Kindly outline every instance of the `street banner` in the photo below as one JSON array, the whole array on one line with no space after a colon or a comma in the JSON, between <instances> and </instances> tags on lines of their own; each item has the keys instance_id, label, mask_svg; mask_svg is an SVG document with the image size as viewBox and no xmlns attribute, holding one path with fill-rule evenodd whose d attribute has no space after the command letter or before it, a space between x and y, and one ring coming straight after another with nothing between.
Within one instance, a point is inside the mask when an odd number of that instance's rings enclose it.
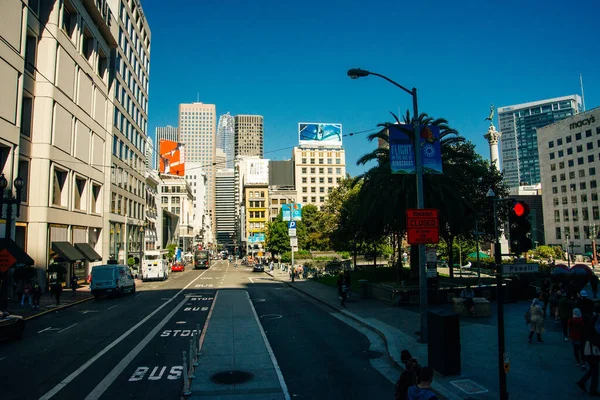
<instances>
[{"instance_id":1,"label":"street banner","mask_svg":"<svg viewBox=\"0 0 600 400\"><path fill-rule=\"evenodd\" d=\"M413 127L407 124L393 125L389 127L390 159L390 165L393 174L416 174L416 164L414 156L413 144L411 139ZM439 127L431 125L421 127L419 138L420 142L422 169L424 174L442 174L442 165Z\"/></svg>"},{"instance_id":2,"label":"street banner","mask_svg":"<svg viewBox=\"0 0 600 400\"><path fill-rule=\"evenodd\" d=\"M440 133L439 127L434 125L429 125L427 126L421 127L420 136L423 173L426 174L442 174L442 161L441 156Z\"/></svg>"},{"instance_id":3,"label":"street banner","mask_svg":"<svg viewBox=\"0 0 600 400\"><path fill-rule=\"evenodd\" d=\"M291 204L283 204L282 207L282 213L283 221L291 221Z\"/></svg>"},{"instance_id":4,"label":"street banner","mask_svg":"<svg viewBox=\"0 0 600 400\"><path fill-rule=\"evenodd\" d=\"M282 217L283 221L300 221L302 218L302 204L296 203L291 204L282 204Z\"/></svg>"}]
</instances>

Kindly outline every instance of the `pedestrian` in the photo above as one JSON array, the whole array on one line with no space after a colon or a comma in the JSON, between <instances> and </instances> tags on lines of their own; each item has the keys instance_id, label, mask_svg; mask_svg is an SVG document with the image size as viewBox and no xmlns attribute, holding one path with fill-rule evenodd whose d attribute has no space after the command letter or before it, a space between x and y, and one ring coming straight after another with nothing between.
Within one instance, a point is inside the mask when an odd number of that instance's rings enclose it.
<instances>
[{"instance_id":1,"label":"pedestrian","mask_svg":"<svg viewBox=\"0 0 600 400\"><path fill-rule=\"evenodd\" d=\"M544 315L542 310L543 304L542 300L538 298L535 298L532 303L531 308L531 315L530 332L528 338L528 342L531 343L532 342L532 338L535 332L537 339L538 344L544 343L541 336L544 330L543 324L544 322Z\"/></svg>"},{"instance_id":2,"label":"pedestrian","mask_svg":"<svg viewBox=\"0 0 600 400\"><path fill-rule=\"evenodd\" d=\"M553 285L553 286L550 292L549 298L550 310L550 314L554 319L555 321L559 321L558 314L559 290L557 285Z\"/></svg>"},{"instance_id":3,"label":"pedestrian","mask_svg":"<svg viewBox=\"0 0 600 400\"><path fill-rule=\"evenodd\" d=\"M340 275L337 282L338 288L340 294L341 302L341 306L345 308L345 303L348 289L344 279L344 275Z\"/></svg>"},{"instance_id":4,"label":"pedestrian","mask_svg":"<svg viewBox=\"0 0 600 400\"><path fill-rule=\"evenodd\" d=\"M464 301L464 306L469 313L473 316L475 315L474 293L474 292L470 286L471 285L467 285L461 292L460 296Z\"/></svg>"},{"instance_id":5,"label":"pedestrian","mask_svg":"<svg viewBox=\"0 0 600 400\"><path fill-rule=\"evenodd\" d=\"M576 365L582 367L580 368L585 369L585 365L584 357L582 349L581 342L582 331L584 327L584 321L582 317L581 311L576 307L573 311L573 316L568 322L569 333L569 337L571 340L573 348L573 352L576 361Z\"/></svg>"},{"instance_id":6,"label":"pedestrian","mask_svg":"<svg viewBox=\"0 0 600 400\"><path fill-rule=\"evenodd\" d=\"M35 282L33 286L32 292L33 300L33 309L35 309L39 310L40 306L40 301L42 293L42 289L38 282Z\"/></svg>"},{"instance_id":7,"label":"pedestrian","mask_svg":"<svg viewBox=\"0 0 600 400\"><path fill-rule=\"evenodd\" d=\"M350 299L351 295L351 289L350 291L351 285L351 280L350 273L349 271L345 271L344 276L344 282L347 288L347 299Z\"/></svg>"},{"instance_id":8,"label":"pedestrian","mask_svg":"<svg viewBox=\"0 0 600 400\"><path fill-rule=\"evenodd\" d=\"M592 396L600 396L600 392L598 390L600 351L599 346L600 346L598 333L595 329L594 324L593 317L589 315L583 314L584 325L581 336L581 343L584 349L583 353L585 361L588 363L589 368L584 375L576 384L585 392L587 391L586 385L587 381L591 379L589 395Z\"/></svg>"},{"instance_id":9,"label":"pedestrian","mask_svg":"<svg viewBox=\"0 0 600 400\"><path fill-rule=\"evenodd\" d=\"M568 323L572 316L575 302L573 296L564 295L559 299L558 311L558 315L561 321L562 326L563 330L564 341L569 341L568 327Z\"/></svg>"},{"instance_id":10,"label":"pedestrian","mask_svg":"<svg viewBox=\"0 0 600 400\"><path fill-rule=\"evenodd\" d=\"M433 380L434 370L430 367L427 366L422 368L421 373L421 382L413 386L408 389L408 400L439 400L435 394L431 389L431 383Z\"/></svg>"},{"instance_id":11,"label":"pedestrian","mask_svg":"<svg viewBox=\"0 0 600 400\"><path fill-rule=\"evenodd\" d=\"M60 305L60 298L63 290L62 285L60 282L57 281L53 284L52 289L56 300L56 304L59 305Z\"/></svg>"},{"instance_id":12,"label":"pedestrian","mask_svg":"<svg viewBox=\"0 0 600 400\"><path fill-rule=\"evenodd\" d=\"M593 298L596 299L597 298L598 286L599 279L597 275L595 274L593 274L591 278L590 283L592 290L593 294Z\"/></svg>"},{"instance_id":13,"label":"pedestrian","mask_svg":"<svg viewBox=\"0 0 600 400\"><path fill-rule=\"evenodd\" d=\"M27 301L27 303L26 303L30 308L32 305L32 296L31 298L32 287L30 283L26 282L23 287L23 293L21 299L21 306L25 306L25 301Z\"/></svg>"},{"instance_id":14,"label":"pedestrian","mask_svg":"<svg viewBox=\"0 0 600 400\"><path fill-rule=\"evenodd\" d=\"M549 301L549 299L551 287L550 281L548 279L544 279L542 283L541 291L541 295L540 299L543 303L542 308L544 317L546 316L547 308Z\"/></svg>"},{"instance_id":15,"label":"pedestrian","mask_svg":"<svg viewBox=\"0 0 600 400\"><path fill-rule=\"evenodd\" d=\"M76 275L73 275L70 281L72 293L72 298L75 299L76 297L76 292L78 283L78 279Z\"/></svg>"},{"instance_id":16,"label":"pedestrian","mask_svg":"<svg viewBox=\"0 0 600 400\"><path fill-rule=\"evenodd\" d=\"M400 376L398 380L395 385L395 393L394 400L408 400L408 389L412 386L418 384L415 382L414 375L409 371L405 370Z\"/></svg>"},{"instance_id":17,"label":"pedestrian","mask_svg":"<svg viewBox=\"0 0 600 400\"><path fill-rule=\"evenodd\" d=\"M582 289L579 293L580 298L579 299L577 303L577 307L581 310L583 316L589 315L590 317L593 315L594 307L594 302L590 299L589 299L586 291Z\"/></svg>"},{"instance_id":18,"label":"pedestrian","mask_svg":"<svg viewBox=\"0 0 600 400\"><path fill-rule=\"evenodd\" d=\"M401 362L403 363L406 370L411 372L413 375L415 383L414 384L420 383L420 375L422 369L418 362L416 358L413 357L409 351L405 349L401 351Z\"/></svg>"}]
</instances>

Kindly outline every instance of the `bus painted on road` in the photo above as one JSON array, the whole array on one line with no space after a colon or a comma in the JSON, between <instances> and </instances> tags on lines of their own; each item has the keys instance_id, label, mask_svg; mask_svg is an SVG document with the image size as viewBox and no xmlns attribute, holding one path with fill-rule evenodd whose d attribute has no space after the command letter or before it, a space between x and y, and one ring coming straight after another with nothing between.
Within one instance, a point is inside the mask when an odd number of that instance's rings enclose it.
<instances>
[{"instance_id":1,"label":"bus painted on road","mask_svg":"<svg viewBox=\"0 0 600 400\"><path fill-rule=\"evenodd\" d=\"M210 264L210 255L209 251L205 250L196 250L194 254L194 268L196 269L209 268Z\"/></svg>"}]
</instances>

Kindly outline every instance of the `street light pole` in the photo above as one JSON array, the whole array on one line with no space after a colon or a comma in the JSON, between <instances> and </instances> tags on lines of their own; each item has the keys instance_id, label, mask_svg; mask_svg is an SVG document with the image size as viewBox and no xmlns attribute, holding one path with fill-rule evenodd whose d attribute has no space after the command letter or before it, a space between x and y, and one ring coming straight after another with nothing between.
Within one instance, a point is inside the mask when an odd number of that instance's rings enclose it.
<instances>
[{"instance_id":1,"label":"street light pole","mask_svg":"<svg viewBox=\"0 0 600 400\"><path fill-rule=\"evenodd\" d=\"M570 258L571 256L569 252L569 235L566 235L566 247L567 255L568 267L570 270Z\"/></svg>"},{"instance_id":2,"label":"street light pole","mask_svg":"<svg viewBox=\"0 0 600 400\"><path fill-rule=\"evenodd\" d=\"M494 230L495 243L494 244L494 253L496 268L497 300L498 347L498 368L499 380L500 400L507 400L508 398L506 375L504 367L505 345L504 310L503 303L504 303L502 281L501 264L502 260L501 247L499 239L498 230L497 198L493 190L490 188L487 193L487 197L491 199L493 204Z\"/></svg>"},{"instance_id":3,"label":"street light pole","mask_svg":"<svg viewBox=\"0 0 600 400\"><path fill-rule=\"evenodd\" d=\"M417 200L417 209L424 209L423 180L423 175L420 144L419 125L418 97L416 87L410 90L385 76L380 74L356 68L348 70L347 75L352 79L374 75L379 77L389 82L412 96L413 102L413 143L415 154L416 182ZM418 244L418 251L419 275L420 301L420 343L427 343L427 275L425 259L426 246L423 244Z\"/></svg>"}]
</instances>

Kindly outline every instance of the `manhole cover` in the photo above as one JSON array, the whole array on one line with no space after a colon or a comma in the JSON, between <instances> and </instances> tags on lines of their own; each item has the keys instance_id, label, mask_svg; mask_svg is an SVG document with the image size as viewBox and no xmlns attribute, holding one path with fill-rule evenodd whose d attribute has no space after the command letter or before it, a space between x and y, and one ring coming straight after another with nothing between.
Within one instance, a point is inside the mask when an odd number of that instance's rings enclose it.
<instances>
[{"instance_id":1,"label":"manhole cover","mask_svg":"<svg viewBox=\"0 0 600 400\"><path fill-rule=\"evenodd\" d=\"M253 379L253 374L243 371L239 371L236 370L232 371L226 371L215 374L211 377L211 381L218 384L239 384L247 382Z\"/></svg>"}]
</instances>

